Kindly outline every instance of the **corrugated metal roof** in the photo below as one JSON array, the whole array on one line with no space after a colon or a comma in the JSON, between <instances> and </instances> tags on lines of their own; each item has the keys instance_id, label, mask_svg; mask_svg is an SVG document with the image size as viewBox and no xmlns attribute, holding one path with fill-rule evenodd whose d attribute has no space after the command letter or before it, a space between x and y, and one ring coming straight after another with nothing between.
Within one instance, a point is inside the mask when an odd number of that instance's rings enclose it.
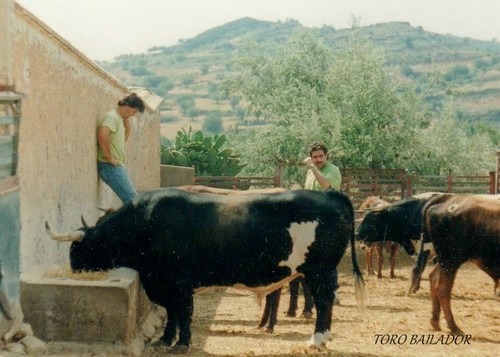
<instances>
[{"instance_id":1,"label":"corrugated metal roof","mask_svg":"<svg viewBox=\"0 0 500 357\"><path fill-rule=\"evenodd\" d=\"M129 87L129 90L133 93L137 94L144 102L145 106L151 111L156 111L164 100L163 98L150 91L149 89L142 87Z\"/></svg>"}]
</instances>

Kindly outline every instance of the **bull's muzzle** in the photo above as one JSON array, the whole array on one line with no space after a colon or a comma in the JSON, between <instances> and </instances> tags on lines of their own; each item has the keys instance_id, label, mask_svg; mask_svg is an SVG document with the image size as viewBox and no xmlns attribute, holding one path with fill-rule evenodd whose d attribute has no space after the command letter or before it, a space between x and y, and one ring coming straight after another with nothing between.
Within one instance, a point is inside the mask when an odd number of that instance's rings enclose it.
<instances>
[{"instance_id":1,"label":"bull's muzzle","mask_svg":"<svg viewBox=\"0 0 500 357\"><path fill-rule=\"evenodd\" d=\"M76 231L69 233L57 233L52 231L47 221L45 224L46 228L46 232L49 236L52 239L58 241L65 242L69 242L80 241L84 238L85 234L83 231Z\"/></svg>"}]
</instances>

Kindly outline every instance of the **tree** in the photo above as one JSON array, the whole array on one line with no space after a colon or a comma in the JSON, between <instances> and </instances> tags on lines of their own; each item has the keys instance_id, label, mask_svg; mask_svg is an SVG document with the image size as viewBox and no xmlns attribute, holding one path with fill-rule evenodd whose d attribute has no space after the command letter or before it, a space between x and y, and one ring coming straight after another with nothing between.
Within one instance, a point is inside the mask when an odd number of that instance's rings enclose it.
<instances>
[{"instance_id":1,"label":"tree","mask_svg":"<svg viewBox=\"0 0 500 357\"><path fill-rule=\"evenodd\" d=\"M250 44L245 54L237 59L239 72L224 82L225 89L233 95L239 95L248 105L248 110L256 116L268 118L272 124L266 128L252 134L252 145L246 145L244 152L250 163L246 169L247 173L267 170L275 161L298 162L307 154L306 149L311 142L321 140L330 148L334 161L342 167L406 168L409 173L434 174L449 163L422 165L423 161L442 149L425 142L422 137L430 137L434 122L428 113L423 109L422 98L413 87L405 85L384 70L384 56L369 45L361 38L354 36L348 45L333 52L309 34L302 34L284 46L276 57L262 55L257 45ZM290 179L302 183L303 170L297 170L290 174ZM461 129L450 127L446 128L450 134L463 135ZM479 152L470 152L471 157L477 157ZM251 157L259 158L259 162L252 162ZM470 138L464 135L464 142L469 142Z\"/></svg>"},{"instance_id":2,"label":"tree","mask_svg":"<svg viewBox=\"0 0 500 357\"><path fill-rule=\"evenodd\" d=\"M181 77L181 81L183 85L187 87L188 86L192 84L193 84L196 79L195 75L191 74L186 74Z\"/></svg>"},{"instance_id":3,"label":"tree","mask_svg":"<svg viewBox=\"0 0 500 357\"><path fill-rule=\"evenodd\" d=\"M236 107L240 102L240 98L235 96L234 96L230 98L230 104L233 110L234 111Z\"/></svg>"},{"instance_id":4,"label":"tree","mask_svg":"<svg viewBox=\"0 0 500 357\"><path fill-rule=\"evenodd\" d=\"M182 95L178 95L176 98L177 105L178 105L181 111L184 115L187 115L187 112L191 109L195 107L195 100L194 95L188 94L184 94Z\"/></svg>"},{"instance_id":5,"label":"tree","mask_svg":"<svg viewBox=\"0 0 500 357\"><path fill-rule=\"evenodd\" d=\"M216 134L223 132L224 129L222 123L222 117L220 112L219 111L215 111L209 113L203 122L202 127L202 131L205 132L209 133Z\"/></svg>"}]
</instances>

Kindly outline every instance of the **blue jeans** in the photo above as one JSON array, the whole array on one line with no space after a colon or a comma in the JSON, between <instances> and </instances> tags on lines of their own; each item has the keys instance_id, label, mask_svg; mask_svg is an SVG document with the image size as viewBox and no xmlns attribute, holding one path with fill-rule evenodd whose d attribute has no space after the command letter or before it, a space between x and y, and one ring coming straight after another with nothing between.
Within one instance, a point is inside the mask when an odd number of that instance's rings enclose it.
<instances>
[{"instance_id":1,"label":"blue jeans","mask_svg":"<svg viewBox=\"0 0 500 357\"><path fill-rule=\"evenodd\" d=\"M98 174L101 179L111 188L124 204L125 204L134 198L138 194L131 181L128 175L127 169L123 166L113 166L112 164L98 161Z\"/></svg>"}]
</instances>

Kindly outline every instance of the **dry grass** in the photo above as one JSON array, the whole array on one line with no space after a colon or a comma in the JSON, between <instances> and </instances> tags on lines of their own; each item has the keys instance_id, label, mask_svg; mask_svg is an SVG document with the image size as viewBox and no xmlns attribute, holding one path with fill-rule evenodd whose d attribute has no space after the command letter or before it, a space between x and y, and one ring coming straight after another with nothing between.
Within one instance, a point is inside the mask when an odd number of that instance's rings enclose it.
<instances>
[{"instance_id":1,"label":"dry grass","mask_svg":"<svg viewBox=\"0 0 500 357\"><path fill-rule=\"evenodd\" d=\"M107 278L111 271L97 272L89 272L73 273L69 267L65 269L61 268L61 269L50 271L44 274L44 278L64 278L76 280L89 281L99 281L107 279Z\"/></svg>"}]
</instances>

